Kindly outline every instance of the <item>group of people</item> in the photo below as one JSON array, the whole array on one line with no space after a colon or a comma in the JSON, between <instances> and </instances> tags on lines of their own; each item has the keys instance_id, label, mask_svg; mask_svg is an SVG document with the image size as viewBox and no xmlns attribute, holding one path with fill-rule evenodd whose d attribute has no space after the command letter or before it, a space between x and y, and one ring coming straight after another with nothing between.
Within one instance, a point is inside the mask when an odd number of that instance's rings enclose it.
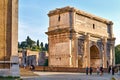
<instances>
[{"instance_id":1,"label":"group of people","mask_svg":"<svg viewBox=\"0 0 120 80\"><path fill-rule=\"evenodd\" d=\"M102 76L104 71L102 65L101 67L97 67L96 70L97 75L98 75ZM110 74L111 72L113 76L114 75L115 69L114 67L109 66L108 69L108 73ZM86 69L86 74L87 76L89 72L90 74L91 76L93 71L92 67L88 68L87 66Z\"/></svg>"},{"instance_id":2,"label":"group of people","mask_svg":"<svg viewBox=\"0 0 120 80\"><path fill-rule=\"evenodd\" d=\"M102 65L101 67L97 67L97 68L96 72L97 70L97 75L99 75L99 73L101 77L103 74L103 70L104 72Z\"/></svg>"},{"instance_id":3,"label":"group of people","mask_svg":"<svg viewBox=\"0 0 120 80\"><path fill-rule=\"evenodd\" d=\"M111 66L108 67L108 71L109 75L111 72L113 76L115 72L115 67Z\"/></svg>"},{"instance_id":4,"label":"group of people","mask_svg":"<svg viewBox=\"0 0 120 80\"><path fill-rule=\"evenodd\" d=\"M100 72L100 75L103 75L103 67L99 67L101 68L97 67L97 71L96 69L97 73L98 76ZM87 66L86 69L86 74L87 76L89 72L90 74L91 76L93 71L92 67L88 68Z\"/></svg>"},{"instance_id":5,"label":"group of people","mask_svg":"<svg viewBox=\"0 0 120 80\"><path fill-rule=\"evenodd\" d=\"M86 69L86 74L87 76L89 72L90 74L91 76L93 71L92 67L88 68L87 66Z\"/></svg>"}]
</instances>

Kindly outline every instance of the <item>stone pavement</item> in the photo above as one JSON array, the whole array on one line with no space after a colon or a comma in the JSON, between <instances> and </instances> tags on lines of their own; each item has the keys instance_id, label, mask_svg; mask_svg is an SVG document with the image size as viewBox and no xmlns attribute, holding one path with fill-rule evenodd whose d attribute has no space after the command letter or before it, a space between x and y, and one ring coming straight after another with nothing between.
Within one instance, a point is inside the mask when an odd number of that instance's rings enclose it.
<instances>
[{"instance_id":1,"label":"stone pavement","mask_svg":"<svg viewBox=\"0 0 120 80\"><path fill-rule=\"evenodd\" d=\"M31 77L33 76L29 77L23 77L22 76L23 80L111 80L112 77L114 77L117 79L115 80L120 80L120 75L114 74L116 75L112 76L111 74L104 73L103 76L100 76L95 73L94 73L91 75L87 75L84 73L74 73L60 72L34 72L34 73L39 75L40 76L35 76Z\"/></svg>"}]
</instances>

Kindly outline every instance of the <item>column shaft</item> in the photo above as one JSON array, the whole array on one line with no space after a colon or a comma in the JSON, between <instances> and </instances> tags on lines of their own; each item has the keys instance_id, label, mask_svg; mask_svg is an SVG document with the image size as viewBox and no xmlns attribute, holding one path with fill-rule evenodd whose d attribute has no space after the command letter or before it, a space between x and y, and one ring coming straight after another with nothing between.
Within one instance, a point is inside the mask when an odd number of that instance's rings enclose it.
<instances>
[{"instance_id":1,"label":"column shaft","mask_svg":"<svg viewBox=\"0 0 120 80\"><path fill-rule=\"evenodd\" d=\"M103 40L103 46L104 44L102 53L103 55L103 67L106 68L107 68L107 58L106 49L106 45L107 39L105 37Z\"/></svg>"}]
</instances>

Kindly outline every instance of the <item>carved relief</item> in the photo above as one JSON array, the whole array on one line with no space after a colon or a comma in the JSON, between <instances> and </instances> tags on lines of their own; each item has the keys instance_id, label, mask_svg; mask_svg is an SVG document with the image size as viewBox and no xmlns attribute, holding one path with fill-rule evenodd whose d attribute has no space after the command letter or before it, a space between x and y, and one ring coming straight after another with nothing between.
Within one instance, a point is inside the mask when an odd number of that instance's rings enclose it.
<instances>
[{"instance_id":1,"label":"carved relief","mask_svg":"<svg viewBox=\"0 0 120 80\"><path fill-rule=\"evenodd\" d=\"M84 54L84 40L83 39L79 39L78 42L78 55L80 55Z\"/></svg>"},{"instance_id":2,"label":"carved relief","mask_svg":"<svg viewBox=\"0 0 120 80\"><path fill-rule=\"evenodd\" d=\"M107 43L107 55L109 58L110 54L110 45L111 44Z\"/></svg>"},{"instance_id":3,"label":"carved relief","mask_svg":"<svg viewBox=\"0 0 120 80\"><path fill-rule=\"evenodd\" d=\"M103 43L101 42L97 42L97 44L99 48L101 53L102 53L102 52L104 48Z\"/></svg>"}]
</instances>

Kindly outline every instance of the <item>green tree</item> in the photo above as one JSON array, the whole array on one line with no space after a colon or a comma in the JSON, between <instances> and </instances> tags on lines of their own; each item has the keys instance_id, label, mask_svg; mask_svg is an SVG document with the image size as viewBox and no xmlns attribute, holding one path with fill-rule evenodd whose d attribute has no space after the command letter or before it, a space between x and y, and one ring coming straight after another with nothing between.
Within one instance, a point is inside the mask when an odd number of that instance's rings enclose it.
<instances>
[{"instance_id":1,"label":"green tree","mask_svg":"<svg viewBox=\"0 0 120 80\"><path fill-rule=\"evenodd\" d=\"M115 49L115 60L116 62L114 63L119 64L120 64L120 44L116 46Z\"/></svg>"},{"instance_id":2,"label":"green tree","mask_svg":"<svg viewBox=\"0 0 120 80\"><path fill-rule=\"evenodd\" d=\"M40 47L41 47L41 51L43 51L44 46L43 48L43 42L41 42Z\"/></svg>"},{"instance_id":3,"label":"green tree","mask_svg":"<svg viewBox=\"0 0 120 80\"><path fill-rule=\"evenodd\" d=\"M34 47L33 45L31 50L34 51L39 51L39 50L38 46L34 45Z\"/></svg>"},{"instance_id":4,"label":"green tree","mask_svg":"<svg viewBox=\"0 0 120 80\"><path fill-rule=\"evenodd\" d=\"M22 41L20 45L20 48L24 49L28 46L27 45L26 41Z\"/></svg>"},{"instance_id":5,"label":"green tree","mask_svg":"<svg viewBox=\"0 0 120 80\"><path fill-rule=\"evenodd\" d=\"M48 59L45 59L45 61L44 66L48 66Z\"/></svg>"},{"instance_id":6,"label":"green tree","mask_svg":"<svg viewBox=\"0 0 120 80\"><path fill-rule=\"evenodd\" d=\"M18 42L18 48L22 47L20 46L20 42Z\"/></svg>"},{"instance_id":7,"label":"green tree","mask_svg":"<svg viewBox=\"0 0 120 80\"><path fill-rule=\"evenodd\" d=\"M38 48L40 47L39 42L39 40L37 40L37 44Z\"/></svg>"},{"instance_id":8,"label":"green tree","mask_svg":"<svg viewBox=\"0 0 120 80\"><path fill-rule=\"evenodd\" d=\"M49 44L45 43L45 50L48 51L48 45Z\"/></svg>"},{"instance_id":9,"label":"green tree","mask_svg":"<svg viewBox=\"0 0 120 80\"><path fill-rule=\"evenodd\" d=\"M31 47L35 45L35 41L33 41L28 35L26 41L28 49L29 48L33 48Z\"/></svg>"}]
</instances>

